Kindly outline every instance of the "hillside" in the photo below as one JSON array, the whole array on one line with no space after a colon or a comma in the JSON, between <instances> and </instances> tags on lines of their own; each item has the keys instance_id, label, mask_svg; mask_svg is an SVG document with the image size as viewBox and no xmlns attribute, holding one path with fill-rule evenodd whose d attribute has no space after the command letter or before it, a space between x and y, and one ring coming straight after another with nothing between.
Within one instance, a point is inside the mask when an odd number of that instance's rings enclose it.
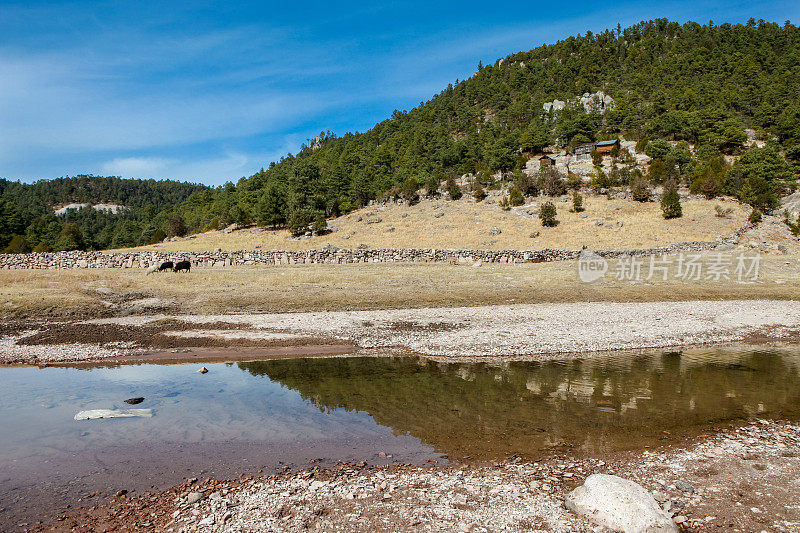
<instances>
[{"instance_id":1,"label":"hillside","mask_svg":"<svg viewBox=\"0 0 800 533\"><path fill-rule=\"evenodd\" d=\"M660 19L631 26L571 37L483 65L468 80L457 81L414 109L396 112L364 133L322 133L294 155L290 154L250 177L213 189L174 183L153 196L113 181L121 193L101 201L146 209L146 215L123 214L124 223L107 224L108 215L81 214L94 222L80 222L81 239L61 235L51 219L44 222L28 214L27 207L88 200L77 195L54 194L42 183L33 201L5 192L0 219L0 246L23 234L29 246L104 248L156 243L158 237L219 230L234 224L286 228L303 235L315 221L347 214L372 203L415 202L422 191L437 189L444 197L454 181L461 180L466 196L475 188L510 192L517 188L527 203L540 202L539 194L559 196L565 184L597 191L612 188L627 191L634 187L678 187L713 198L726 194L763 212L776 211L781 196L793 191L800 166L800 29L793 25L750 20L747 24L682 24ZM597 140L624 140L623 145L599 162L589 152ZM552 154L558 163L552 170L540 172L537 158L543 153Z\"/></svg>"},{"instance_id":2,"label":"hillside","mask_svg":"<svg viewBox=\"0 0 800 533\"><path fill-rule=\"evenodd\" d=\"M499 195L494 195L479 203L468 197L453 201L438 199L421 201L412 206L392 203L362 208L328 222L331 232L325 234L295 238L285 229L248 228L232 231L212 231L149 246L143 249L170 251L253 250L294 250L317 249L330 245L346 249L367 246L374 248L404 248L473 249L501 250L506 249L581 249L584 245L597 249L608 249L657 247L685 241L712 241L718 237L732 234L746 223L748 212L746 208L730 200L710 202L703 199L694 199L683 202L684 216L679 219L663 220L658 203L641 203L623 199L608 199L603 196L586 196L583 213L570 212L571 200L556 200L559 224L551 228L543 227L537 215L540 202L534 201L506 212L498 206ZM715 205L732 208L731 214L725 218L716 216Z\"/></svg>"}]
</instances>

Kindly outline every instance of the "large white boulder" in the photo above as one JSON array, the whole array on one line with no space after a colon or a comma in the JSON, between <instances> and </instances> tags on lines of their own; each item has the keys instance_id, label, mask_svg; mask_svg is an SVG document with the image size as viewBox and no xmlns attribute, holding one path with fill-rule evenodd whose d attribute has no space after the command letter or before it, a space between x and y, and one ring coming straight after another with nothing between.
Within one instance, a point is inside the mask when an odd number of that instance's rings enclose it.
<instances>
[{"instance_id":1,"label":"large white boulder","mask_svg":"<svg viewBox=\"0 0 800 533\"><path fill-rule=\"evenodd\" d=\"M608 528L626 533L669 533L681 531L670 517L663 511L650 493L643 487L631 481L616 476L603 474L593 474L587 478L584 484L571 492L565 500L566 507L577 514Z\"/></svg>"}]
</instances>

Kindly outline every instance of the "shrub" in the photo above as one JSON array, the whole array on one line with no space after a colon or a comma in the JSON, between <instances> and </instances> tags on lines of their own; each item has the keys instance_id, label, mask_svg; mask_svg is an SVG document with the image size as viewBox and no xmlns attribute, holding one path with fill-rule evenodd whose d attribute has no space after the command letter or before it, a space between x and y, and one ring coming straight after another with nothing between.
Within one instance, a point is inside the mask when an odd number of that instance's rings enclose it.
<instances>
[{"instance_id":1,"label":"shrub","mask_svg":"<svg viewBox=\"0 0 800 533\"><path fill-rule=\"evenodd\" d=\"M168 235L171 237L177 236L182 237L186 235L188 231L186 224L183 218L179 216L170 218L169 222L168 231Z\"/></svg>"},{"instance_id":2,"label":"shrub","mask_svg":"<svg viewBox=\"0 0 800 533\"><path fill-rule=\"evenodd\" d=\"M661 208L664 218L667 219L677 218L682 216L682 208L680 202L680 198L676 186L671 186L665 189L661 202Z\"/></svg>"},{"instance_id":3,"label":"shrub","mask_svg":"<svg viewBox=\"0 0 800 533\"><path fill-rule=\"evenodd\" d=\"M35 252L39 253L50 252L51 250L50 246L47 244L43 242L39 242L33 249L32 251Z\"/></svg>"},{"instance_id":4,"label":"shrub","mask_svg":"<svg viewBox=\"0 0 800 533\"><path fill-rule=\"evenodd\" d=\"M594 166L597 167L601 167L602 165L603 156L595 149L590 152L590 155Z\"/></svg>"},{"instance_id":5,"label":"shrub","mask_svg":"<svg viewBox=\"0 0 800 533\"><path fill-rule=\"evenodd\" d=\"M552 202L548 201L542 205L540 210L539 217L543 226L550 227L556 226L559 223L556 219L557 213L556 206Z\"/></svg>"},{"instance_id":6,"label":"shrub","mask_svg":"<svg viewBox=\"0 0 800 533\"><path fill-rule=\"evenodd\" d=\"M20 235L15 235L11 240L5 249L4 253L18 254L23 253L27 253L31 251L31 247L27 240L24 236Z\"/></svg>"},{"instance_id":7,"label":"shrub","mask_svg":"<svg viewBox=\"0 0 800 533\"><path fill-rule=\"evenodd\" d=\"M538 186L544 193L546 195L554 197L556 196L560 196L566 192L566 186L558 171L551 167L541 169L538 178Z\"/></svg>"},{"instance_id":8,"label":"shrub","mask_svg":"<svg viewBox=\"0 0 800 533\"><path fill-rule=\"evenodd\" d=\"M567 177L566 181L566 185L567 189L573 190L577 190L582 186L583 182L581 178L575 174L570 172Z\"/></svg>"},{"instance_id":9,"label":"shrub","mask_svg":"<svg viewBox=\"0 0 800 533\"><path fill-rule=\"evenodd\" d=\"M84 248L83 236L80 227L75 223L65 223L55 244L55 249L58 251L62 251L79 250Z\"/></svg>"},{"instance_id":10,"label":"shrub","mask_svg":"<svg viewBox=\"0 0 800 533\"><path fill-rule=\"evenodd\" d=\"M406 180L403 186L401 195L403 199L407 201L411 205L415 203L419 200L419 193L418 195L419 184L415 177L411 177Z\"/></svg>"},{"instance_id":11,"label":"shrub","mask_svg":"<svg viewBox=\"0 0 800 533\"><path fill-rule=\"evenodd\" d=\"M502 209L507 211L510 210L511 204L510 205L510 200L508 195L504 195L499 201L499 205Z\"/></svg>"},{"instance_id":12,"label":"shrub","mask_svg":"<svg viewBox=\"0 0 800 533\"><path fill-rule=\"evenodd\" d=\"M322 235L326 232L328 227L327 225L327 221L324 214L320 213L315 217L311 230L318 235Z\"/></svg>"},{"instance_id":13,"label":"shrub","mask_svg":"<svg viewBox=\"0 0 800 533\"><path fill-rule=\"evenodd\" d=\"M449 196L451 200L457 200L461 198L462 194L461 190L453 176L449 176L446 181L445 187Z\"/></svg>"},{"instance_id":14,"label":"shrub","mask_svg":"<svg viewBox=\"0 0 800 533\"><path fill-rule=\"evenodd\" d=\"M473 196L476 202L480 202L485 199L487 195L480 183L476 181L473 188Z\"/></svg>"},{"instance_id":15,"label":"shrub","mask_svg":"<svg viewBox=\"0 0 800 533\"><path fill-rule=\"evenodd\" d=\"M633 200L640 202L646 202L650 200L650 190L646 180L642 177L634 178L630 186L630 190L631 194Z\"/></svg>"},{"instance_id":16,"label":"shrub","mask_svg":"<svg viewBox=\"0 0 800 533\"><path fill-rule=\"evenodd\" d=\"M748 221L753 224L757 224L760 223L762 219L762 215L761 211L754 207L751 213L748 218Z\"/></svg>"},{"instance_id":17,"label":"shrub","mask_svg":"<svg viewBox=\"0 0 800 533\"><path fill-rule=\"evenodd\" d=\"M425 181L426 191L426 196L429 198L433 198L439 196L439 178L433 175L432 175Z\"/></svg>"},{"instance_id":18,"label":"shrub","mask_svg":"<svg viewBox=\"0 0 800 533\"><path fill-rule=\"evenodd\" d=\"M728 218L733 211L733 207L723 207L719 204L715 204L714 208L716 213L716 217L724 218Z\"/></svg>"},{"instance_id":19,"label":"shrub","mask_svg":"<svg viewBox=\"0 0 800 533\"><path fill-rule=\"evenodd\" d=\"M517 187L512 187L509 193L509 202L511 206L520 206L525 203L525 199L523 194Z\"/></svg>"},{"instance_id":20,"label":"shrub","mask_svg":"<svg viewBox=\"0 0 800 533\"><path fill-rule=\"evenodd\" d=\"M531 176L521 171L516 177L516 187L526 196L538 196L540 190L538 186L538 180L533 176Z\"/></svg>"},{"instance_id":21,"label":"shrub","mask_svg":"<svg viewBox=\"0 0 800 533\"><path fill-rule=\"evenodd\" d=\"M161 228L155 230L151 236L150 241L148 244L153 244L161 242L166 238L166 233Z\"/></svg>"},{"instance_id":22,"label":"shrub","mask_svg":"<svg viewBox=\"0 0 800 533\"><path fill-rule=\"evenodd\" d=\"M309 226L314 219L313 213L307 209L297 209L290 214L287 223L287 229L295 236L303 235L307 231Z\"/></svg>"},{"instance_id":23,"label":"shrub","mask_svg":"<svg viewBox=\"0 0 800 533\"><path fill-rule=\"evenodd\" d=\"M797 217L793 222L788 211L783 211L784 218L784 222L788 227L792 233L792 234L796 236L800 235L800 216Z\"/></svg>"},{"instance_id":24,"label":"shrub","mask_svg":"<svg viewBox=\"0 0 800 533\"><path fill-rule=\"evenodd\" d=\"M220 229L220 219L219 217L215 217L205 226L203 231L209 231L213 230Z\"/></svg>"},{"instance_id":25,"label":"shrub","mask_svg":"<svg viewBox=\"0 0 800 533\"><path fill-rule=\"evenodd\" d=\"M573 210L578 213L584 211L583 204L583 198L581 194L576 191L573 194L572 202L573 204Z\"/></svg>"}]
</instances>

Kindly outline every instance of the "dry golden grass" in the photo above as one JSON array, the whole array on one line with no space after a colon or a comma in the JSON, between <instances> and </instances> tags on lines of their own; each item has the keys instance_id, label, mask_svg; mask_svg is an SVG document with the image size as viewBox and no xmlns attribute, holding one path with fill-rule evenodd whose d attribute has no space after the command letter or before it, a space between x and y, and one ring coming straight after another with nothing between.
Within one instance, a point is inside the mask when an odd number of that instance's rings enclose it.
<instances>
[{"instance_id":1,"label":"dry golden grass","mask_svg":"<svg viewBox=\"0 0 800 533\"><path fill-rule=\"evenodd\" d=\"M493 264L480 267L415 263L335 265L331 264L241 267L224 270L196 268L189 274L166 273L148 276L138 269L45 271L37 270L0 271L0 308L4 316L34 318L106 316L141 312L204 313L277 312L483 305L520 303L595 301L661 301L719 299L800 299L800 255L763 256L759 282L747 284L724 281L689 282L672 279L664 282L634 283L613 280L614 261L605 280L587 285L578 279L576 261L533 264ZM140 301L147 298L158 299L165 307L149 307Z\"/></svg>"},{"instance_id":2,"label":"dry golden grass","mask_svg":"<svg viewBox=\"0 0 800 533\"><path fill-rule=\"evenodd\" d=\"M457 201L425 200L411 207L392 204L365 208L329 222L337 231L322 236L301 240L290 239L288 231L267 231L244 229L227 234L217 231L201 234L192 239L164 243L141 248L169 251L190 251L263 249L300 250L321 248L328 244L343 248L354 248L363 243L375 248L506 249L526 250L547 248L581 249L584 244L593 249L610 249L651 247L686 241L710 241L721 235L731 234L744 224L749 211L736 203L721 201L690 200L683 203L684 217L664 221L658 203L644 203L594 196L584 196L585 218L571 212L572 202L555 200L560 224L553 228L543 228L537 217L525 217L513 211L504 211L495 203L476 203L469 198ZM728 219L715 216L714 204L732 207L733 211ZM492 228L500 228L501 234L494 236L490 235ZM367 220L381 218L381 223L367 224ZM519 210L525 212L532 207L524 207ZM541 234L537 237L530 236L537 232Z\"/></svg>"}]
</instances>

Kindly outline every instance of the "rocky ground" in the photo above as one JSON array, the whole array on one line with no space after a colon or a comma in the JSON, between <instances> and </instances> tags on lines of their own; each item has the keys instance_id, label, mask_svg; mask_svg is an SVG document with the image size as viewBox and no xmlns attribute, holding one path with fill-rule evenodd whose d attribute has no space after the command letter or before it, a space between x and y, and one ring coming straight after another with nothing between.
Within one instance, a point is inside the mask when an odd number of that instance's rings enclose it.
<instances>
[{"instance_id":1,"label":"rocky ground","mask_svg":"<svg viewBox=\"0 0 800 533\"><path fill-rule=\"evenodd\" d=\"M248 347L262 349L292 346L341 346L343 352L350 348L366 349L396 347L431 356L447 357L524 356L545 359L589 352L743 342L794 341L800 330L800 301L735 300L731 301L649 302L633 303L604 302L336 312L233 315L198 315L175 317L125 317L76 322L43 323L34 326L22 324L16 329L7 327L0 345L0 357L7 363L46 363L100 359L130 355L147 357L147 353L209 346L221 348Z\"/></svg>"},{"instance_id":2,"label":"rocky ground","mask_svg":"<svg viewBox=\"0 0 800 533\"><path fill-rule=\"evenodd\" d=\"M90 507L61 514L55 523L36 526L40 530L90 531L119 529L161 531L465 531L606 531L564 508L565 496L593 473L613 474L642 484L665 511L684 531L797 531L800 527L800 494L797 483L800 472L800 426L758 419L747 426L715 431L688 445L600 458L555 456L531 463L512 461L489 465L456 465L421 467L399 466L365 468L363 464L342 464L332 469L314 468L295 473L287 471L261 477L224 481L191 479L167 492L139 495L119 494L107 501L99 495L89 495Z\"/></svg>"}]
</instances>

